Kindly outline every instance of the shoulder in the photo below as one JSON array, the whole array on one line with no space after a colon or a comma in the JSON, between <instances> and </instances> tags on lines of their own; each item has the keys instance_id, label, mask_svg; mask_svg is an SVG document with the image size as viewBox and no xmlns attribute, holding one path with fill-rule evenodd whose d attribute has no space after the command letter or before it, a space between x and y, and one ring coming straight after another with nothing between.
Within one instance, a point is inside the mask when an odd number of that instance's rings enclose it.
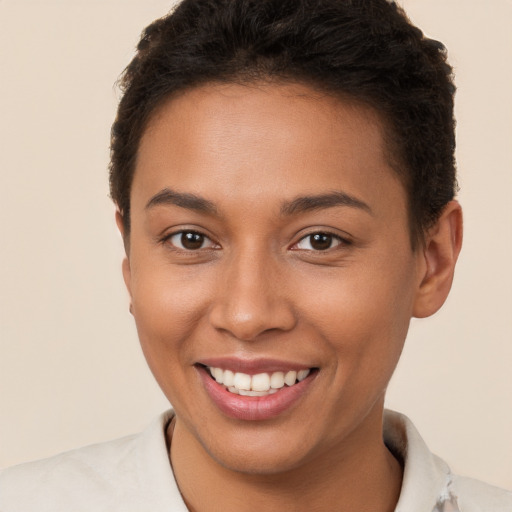
<instances>
[{"instance_id":1,"label":"shoulder","mask_svg":"<svg viewBox=\"0 0 512 512\"><path fill-rule=\"evenodd\" d=\"M512 493L492 486L476 480L454 475L445 461L431 453L421 436L412 423L406 416L390 411L386 411L384 421L384 439L389 449L403 462L404 472L401 493L395 512L408 512L412 511L431 512L512 512Z\"/></svg>"},{"instance_id":2,"label":"shoulder","mask_svg":"<svg viewBox=\"0 0 512 512\"><path fill-rule=\"evenodd\" d=\"M57 510L61 510L59 503L75 507L75 503L81 503L77 510L85 509L92 499L104 501L119 487L121 482L133 474L135 435L118 440L94 445L63 453L53 457L23 464L0 471L0 507L5 511Z\"/></svg>"},{"instance_id":3,"label":"shoulder","mask_svg":"<svg viewBox=\"0 0 512 512\"><path fill-rule=\"evenodd\" d=\"M0 511L5 512L51 512L119 511L128 512L141 510L141 501L155 511L166 509L178 495L167 453L164 431L170 415L166 412L142 433L107 442L91 445L42 460L26 463L0 471Z\"/></svg>"},{"instance_id":4,"label":"shoulder","mask_svg":"<svg viewBox=\"0 0 512 512\"><path fill-rule=\"evenodd\" d=\"M453 480L453 489L454 493L457 497L461 511L466 512L512 512L512 492L490 485L475 479L454 475Z\"/></svg>"}]
</instances>

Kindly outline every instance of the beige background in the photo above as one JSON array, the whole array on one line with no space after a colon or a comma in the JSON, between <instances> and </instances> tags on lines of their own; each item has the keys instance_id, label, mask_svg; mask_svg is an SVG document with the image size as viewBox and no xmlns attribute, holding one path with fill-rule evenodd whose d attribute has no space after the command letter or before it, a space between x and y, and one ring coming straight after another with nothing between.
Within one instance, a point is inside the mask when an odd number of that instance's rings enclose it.
<instances>
[{"instance_id":1,"label":"beige background","mask_svg":"<svg viewBox=\"0 0 512 512\"><path fill-rule=\"evenodd\" d=\"M138 431L167 405L147 369L139 348L120 273L122 246L113 221L113 208L107 196L108 139L117 99L112 83L129 59L142 27L168 10L170 2L162 0L0 0L0 466L46 456L66 449ZM444 309L432 319L413 322L405 353L390 387L388 405L410 415L433 450L448 460L455 470L512 489L512 160L512 0L403 0L411 17L427 34L446 42L457 73L458 160L466 225L465 245L450 299Z\"/></svg>"}]
</instances>

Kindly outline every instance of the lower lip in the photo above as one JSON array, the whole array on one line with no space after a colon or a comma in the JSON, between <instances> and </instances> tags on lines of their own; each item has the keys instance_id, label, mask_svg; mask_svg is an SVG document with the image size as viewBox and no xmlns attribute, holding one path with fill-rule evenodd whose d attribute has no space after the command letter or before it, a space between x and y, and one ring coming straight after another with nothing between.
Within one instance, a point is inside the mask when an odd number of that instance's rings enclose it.
<instances>
[{"instance_id":1,"label":"lower lip","mask_svg":"<svg viewBox=\"0 0 512 512\"><path fill-rule=\"evenodd\" d=\"M224 386L218 384L215 380L211 378L210 374L205 367L198 367L199 374L202 380L205 390L211 399L226 416L236 419L250 421L266 420L274 418L285 412L297 403L305 394L315 377L317 372L313 372L304 380L290 387L286 386L275 393L261 397L256 397L244 396L229 392Z\"/></svg>"}]
</instances>

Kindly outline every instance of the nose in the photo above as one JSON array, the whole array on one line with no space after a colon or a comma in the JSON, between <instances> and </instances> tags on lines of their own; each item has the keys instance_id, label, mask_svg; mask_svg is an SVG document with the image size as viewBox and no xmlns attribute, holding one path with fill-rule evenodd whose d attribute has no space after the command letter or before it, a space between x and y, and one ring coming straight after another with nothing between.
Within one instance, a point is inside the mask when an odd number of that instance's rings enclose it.
<instances>
[{"instance_id":1,"label":"nose","mask_svg":"<svg viewBox=\"0 0 512 512\"><path fill-rule=\"evenodd\" d=\"M276 261L267 255L258 255L249 250L230 261L225 263L224 271L219 274L219 280L214 302L210 310L210 322L215 329L226 332L237 339L245 341L255 340L264 333L290 331L296 324L296 316L283 273Z\"/></svg>"}]
</instances>

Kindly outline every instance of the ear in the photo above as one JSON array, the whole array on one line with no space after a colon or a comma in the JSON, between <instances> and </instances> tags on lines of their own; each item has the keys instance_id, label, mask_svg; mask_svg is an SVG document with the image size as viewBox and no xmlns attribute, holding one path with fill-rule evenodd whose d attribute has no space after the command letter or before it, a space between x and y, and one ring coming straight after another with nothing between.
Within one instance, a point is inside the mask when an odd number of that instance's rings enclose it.
<instances>
[{"instance_id":1,"label":"ear","mask_svg":"<svg viewBox=\"0 0 512 512\"><path fill-rule=\"evenodd\" d=\"M122 237L126 255L122 263L122 268L123 278L128 292L130 297L130 312L131 310L131 270L129 258L129 246L126 235L123 221L123 217L119 209L116 208L115 218L117 226L119 230Z\"/></svg>"},{"instance_id":2,"label":"ear","mask_svg":"<svg viewBox=\"0 0 512 512\"><path fill-rule=\"evenodd\" d=\"M446 205L440 218L427 234L424 246L420 251L423 275L416 296L412 315L419 318L427 317L433 314L443 305L451 289L456 263L462 244L462 210L460 205L457 201L453 200Z\"/></svg>"}]
</instances>

